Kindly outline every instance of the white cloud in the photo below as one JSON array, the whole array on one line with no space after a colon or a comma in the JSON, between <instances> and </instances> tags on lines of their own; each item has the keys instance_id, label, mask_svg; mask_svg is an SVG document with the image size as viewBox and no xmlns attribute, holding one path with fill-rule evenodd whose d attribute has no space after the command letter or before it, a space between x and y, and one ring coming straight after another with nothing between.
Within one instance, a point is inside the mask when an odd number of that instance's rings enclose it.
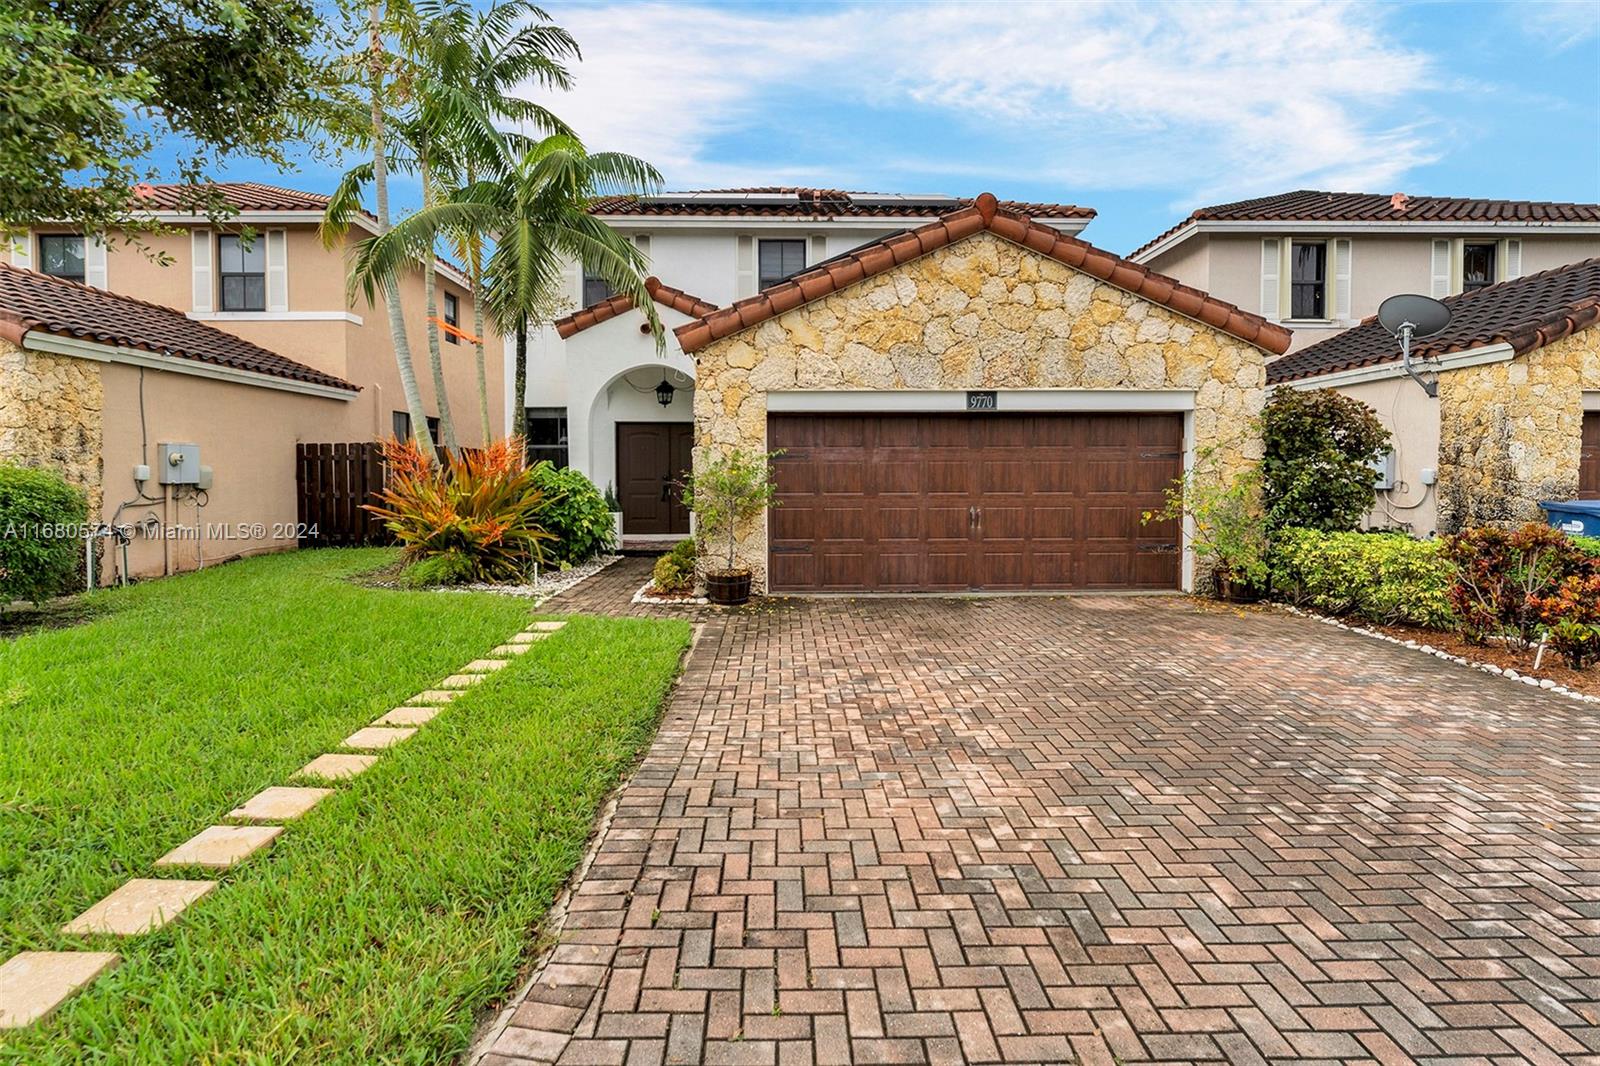
<instances>
[{"instance_id":1,"label":"white cloud","mask_svg":"<svg viewBox=\"0 0 1600 1066\"><path fill-rule=\"evenodd\" d=\"M1525 33L1542 47L1562 51L1600 35L1600 22L1593 0L1520 0L1509 8L1508 14Z\"/></svg>"},{"instance_id":2,"label":"white cloud","mask_svg":"<svg viewBox=\"0 0 1600 1066\"><path fill-rule=\"evenodd\" d=\"M663 4L557 7L553 17L575 34L584 51L576 91L551 102L594 146L633 152L654 162L676 186L763 183L855 184L892 171L961 175L1042 175L1075 186L1172 188L1181 192L1185 208L1203 200L1304 185L1384 191L1414 167L1435 159L1432 119L1395 113L1430 84L1430 58L1394 44L1384 33L1381 8L1343 2L1134 4L1099 1L1073 4L854 6L814 13ZM860 112L851 129L829 131L838 155L823 159L813 136L789 151L774 148L766 108L788 100L784 115L803 114L806 100ZM949 135L931 144L897 136L896 123L905 114L948 123ZM715 147L719 137L763 129L762 158L730 156Z\"/></svg>"}]
</instances>

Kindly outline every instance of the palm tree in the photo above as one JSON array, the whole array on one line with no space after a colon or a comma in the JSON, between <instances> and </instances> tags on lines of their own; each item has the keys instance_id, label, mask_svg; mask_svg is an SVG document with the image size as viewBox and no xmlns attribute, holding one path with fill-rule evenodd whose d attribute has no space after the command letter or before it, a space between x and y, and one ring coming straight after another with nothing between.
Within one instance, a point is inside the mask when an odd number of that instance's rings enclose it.
<instances>
[{"instance_id":1,"label":"palm tree","mask_svg":"<svg viewBox=\"0 0 1600 1066\"><path fill-rule=\"evenodd\" d=\"M502 143L519 155L502 161L502 176L466 185L447 200L425 209L359 246L352 276L369 291L416 255L429 254L440 234L472 232L494 242L487 264L486 309L498 330L516 335L514 433L524 435L528 329L537 325L561 283L565 264L575 261L606 281L646 315L660 351L664 348L664 333L652 299L645 288L644 259L633 243L597 219L587 208L596 197L645 194L660 187L660 176L651 166L634 157L617 153L588 153L576 137L556 133L535 141L509 136Z\"/></svg>"},{"instance_id":2,"label":"palm tree","mask_svg":"<svg viewBox=\"0 0 1600 1066\"><path fill-rule=\"evenodd\" d=\"M454 189L473 184L505 154L495 127L506 122L535 127L546 135L573 131L543 107L510 91L529 82L547 88L570 89L571 78L562 61L580 56L576 42L564 30L550 24L547 13L526 0L503 0L479 16L462 0L418 0L415 31L405 36L417 71L417 120L413 142L421 170L425 209L447 198ZM473 307L473 327L480 428L484 442L492 437L483 333L485 299L482 234L457 230L443 234L454 252L466 262ZM444 387L431 257L426 257L430 358L437 391L443 396ZM441 426L452 448L456 431L441 402Z\"/></svg>"}]
</instances>

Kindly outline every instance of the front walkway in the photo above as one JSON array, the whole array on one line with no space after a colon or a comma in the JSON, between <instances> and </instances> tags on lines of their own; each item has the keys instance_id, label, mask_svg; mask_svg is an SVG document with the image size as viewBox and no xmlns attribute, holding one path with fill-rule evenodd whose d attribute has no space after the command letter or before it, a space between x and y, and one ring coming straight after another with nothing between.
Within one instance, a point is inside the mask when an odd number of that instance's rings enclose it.
<instances>
[{"instance_id":1,"label":"front walkway","mask_svg":"<svg viewBox=\"0 0 1600 1066\"><path fill-rule=\"evenodd\" d=\"M1175 599L785 600L709 619L647 759L628 787L574 902L560 946L485 1063L1197 1062L1600 1062L1600 717L1570 701L1284 614L1234 612Z\"/></svg>"}]
</instances>

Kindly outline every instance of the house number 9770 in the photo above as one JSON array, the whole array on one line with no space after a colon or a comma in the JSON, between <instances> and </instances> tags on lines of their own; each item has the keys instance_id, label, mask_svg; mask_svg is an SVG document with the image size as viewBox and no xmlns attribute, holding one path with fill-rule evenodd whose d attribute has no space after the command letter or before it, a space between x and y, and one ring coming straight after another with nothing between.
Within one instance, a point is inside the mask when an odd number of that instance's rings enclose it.
<instances>
[{"instance_id":1,"label":"house number 9770","mask_svg":"<svg viewBox=\"0 0 1600 1066\"><path fill-rule=\"evenodd\" d=\"M995 391L967 391L966 396L966 411L988 412L997 410L997 395Z\"/></svg>"}]
</instances>

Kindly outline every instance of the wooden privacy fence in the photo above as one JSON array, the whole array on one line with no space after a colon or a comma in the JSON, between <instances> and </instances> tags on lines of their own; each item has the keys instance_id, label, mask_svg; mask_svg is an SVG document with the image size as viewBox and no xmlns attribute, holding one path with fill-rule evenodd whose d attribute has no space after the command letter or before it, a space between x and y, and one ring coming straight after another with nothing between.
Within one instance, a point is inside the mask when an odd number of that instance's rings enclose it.
<instances>
[{"instance_id":1,"label":"wooden privacy fence","mask_svg":"<svg viewBox=\"0 0 1600 1066\"><path fill-rule=\"evenodd\" d=\"M382 522L361 507L384 488L386 470L381 442L355 442L351 443L298 443L296 470L300 547L384 544L392 539Z\"/></svg>"}]
</instances>

